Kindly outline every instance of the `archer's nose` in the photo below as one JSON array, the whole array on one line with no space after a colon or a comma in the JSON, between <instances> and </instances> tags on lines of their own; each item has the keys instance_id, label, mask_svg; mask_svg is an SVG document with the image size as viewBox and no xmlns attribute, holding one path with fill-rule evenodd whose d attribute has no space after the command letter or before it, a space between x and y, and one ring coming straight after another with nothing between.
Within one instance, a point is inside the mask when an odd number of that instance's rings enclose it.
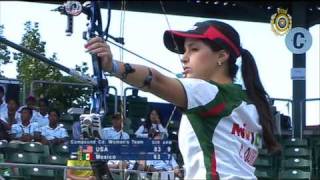
<instances>
[{"instance_id":1,"label":"archer's nose","mask_svg":"<svg viewBox=\"0 0 320 180\"><path fill-rule=\"evenodd\" d=\"M181 60L182 63L185 64L189 61L189 58L188 57L184 55Z\"/></svg>"}]
</instances>

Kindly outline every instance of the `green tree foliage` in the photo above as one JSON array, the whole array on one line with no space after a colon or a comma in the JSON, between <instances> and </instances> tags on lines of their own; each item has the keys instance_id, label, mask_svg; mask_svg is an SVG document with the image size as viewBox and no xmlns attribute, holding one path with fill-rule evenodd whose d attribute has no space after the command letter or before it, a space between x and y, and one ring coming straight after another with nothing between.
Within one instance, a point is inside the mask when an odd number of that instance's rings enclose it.
<instances>
[{"instance_id":1,"label":"green tree foliage","mask_svg":"<svg viewBox=\"0 0 320 180\"><path fill-rule=\"evenodd\" d=\"M0 68L2 64L3 65L10 63L11 63L10 58L11 60L10 54L11 54L6 45L1 43L0 44ZM3 34L4 26L2 25L0 25L0 36L4 35ZM3 76L3 72L1 69L0 73L0 77L5 77Z\"/></svg>"},{"instance_id":2,"label":"green tree foliage","mask_svg":"<svg viewBox=\"0 0 320 180\"><path fill-rule=\"evenodd\" d=\"M64 111L71 107L88 107L89 100L92 89L90 86L86 86L85 84L70 76L63 76L60 80L61 82L68 83L77 83L76 84L68 84L63 85L59 84L54 84L40 83L35 85L34 92L37 97L47 97L49 100L52 106ZM77 85L75 85L77 84L81 84L81 86Z\"/></svg>"},{"instance_id":3,"label":"green tree foliage","mask_svg":"<svg viewBox=\"0 0 320 180\"><path fill-rule=\"evenodd\" d=\"M14 58L17 62L17 70L18 74L17 78L21 80L25 85L26 95L30 94L29 90L31 86L32 81L37 80L43 80L48 81L51 83L38 83L34 84L33 88L33 92L36 97L45 97L49 100L50 104L61 111L65 111L71 107L83 107L88 106L91 88L87 86L79 86L67 85L55 84L51 82L58 82L78 83L84 85L84 83L70 76L64 76L59 70L52 66L46 64L32 57L22 53L15 53ZM41 37L39 31L39 27L38 23L25 22L25 33L23 36L21 45L40 54L45 56L45 48L46 42L41 41ZM82 63L82 66L76 65L76 70L83 74L87 74L88 67L86 63ZM53 54L49 59L53 61L57 61L58 59L56 54Z\"/></svg>"},{"instance_id":4,"label":"green tree foliage","mask_svg":"<svg viewBox=\"0 0 320 180\"><path fill-rule=\"evenodd\" d=\"M39 86L35 89L35 93L39 95L39 96L43 95L50 98L52 105L56 107L65 111L66 110L71 107L86 107L90 106L88 105L92 90L91 86L85 84L81 81L71 76L63 76L60 78L60 82L71 83L69 84L64 85L54 84L38 84ZM86 74L88 67L86 63L84 63L80 66L76 65L76 70L82 72L77 67L81 68L83 70L82 74Z\"/></svg>"},{"instance_id":5,"label":"green tree foliage","mask_svg":"<svg viewBox=\"0 0 320 180\"><path fill-rule=\"evenodd\" d=\"M17 78L23 82L25 89L25 93L29 94L30 87L33 80L50 80L57 81L63 76L57 69L42 62L24 53L19 52L14 54L14 58L17 62L17 70L18 74ZM41 37L39 31L39 26L37 22L33 24L29 21L25 23L25 33L22 38L22 42L21 45L33 51L45 56L45 46L46 42L41 41ZM57 57L55 53L49 59L52 61L57 61Z\"/></svg>"}]
</instances>

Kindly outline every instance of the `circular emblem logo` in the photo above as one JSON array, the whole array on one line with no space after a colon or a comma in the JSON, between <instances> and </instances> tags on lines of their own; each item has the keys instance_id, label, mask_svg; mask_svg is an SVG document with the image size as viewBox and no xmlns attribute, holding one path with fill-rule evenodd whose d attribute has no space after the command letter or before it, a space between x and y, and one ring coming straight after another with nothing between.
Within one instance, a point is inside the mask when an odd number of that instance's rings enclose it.
<instances>
[{"instance_id":1,"label":"circular emblem logo","mask_svg":"<svg viewBox=\"0 0 320 180\"><path fill-rule=\"evenodd\" d=\"M292 19L290 15L288 13L287 15L287 10L279 8L278 7L277 13L273 14L271 17L271 24L273 32L274 32L278 35L283 35L287 33L291 29L292 25Z\"/></svg>"},{"instance_id":2,"label":"circular emblem logo","mask_svg":"<svg viewBox=\"0 0 320 180\"><path fill-rule=\"evenodd\" d=\"M296 27L292 29L291 29L287 35L286 34L285 42L287 47L292 53L297 54L302 54L309 50L312 44L312 36L310 32L306 29L301 27Z\"/></svg>"}]
</instances>

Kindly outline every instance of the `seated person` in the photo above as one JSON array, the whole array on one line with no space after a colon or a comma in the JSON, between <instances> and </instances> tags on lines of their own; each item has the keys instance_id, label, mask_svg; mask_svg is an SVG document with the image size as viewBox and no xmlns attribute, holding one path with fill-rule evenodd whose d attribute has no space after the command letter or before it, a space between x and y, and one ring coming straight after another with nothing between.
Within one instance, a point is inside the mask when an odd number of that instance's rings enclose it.
<instances>
[{"instance_id":1,"label":"seated person","mask_svg":"<svg viewBox=\"0 0 320 180\"><path fill-rule=\"evenodd\" d=\"M129 139L129 135L125 132L123 130L123 120L120 113L115 113L112 117L112 127L104 128L102 130L102 139Z\"/></svg>"},{"instance_id":2,"label":"seated person","mask_svg":"<svg viewBox=\"0 0 320 180\"><path fill-rule=\"evenodd\" d=\"M4 120L0 119L0 140L4 140L9 141L10 139L10 135L9 137L8 130L9 130L11 129L7 122Z\"/></svg>"},{"instance_id":3,"label":"seated person","mask_svg":"<svg viewBox=\"0 0 320 180\"><path fill-rule=\"evenodd\" d=\"M81 128L80 121L77 121L73 123L72 128L72 139L74 139L79 140L81 137Z\"/></svg>"},{"instance_id":4,"label":"seated person","mask_svg":"<svg viewBox=\"0 0 320 180\"><path fill-rule=\"evenodd\" d=\"M21 110L25 107L27 107L31 109L33 113L31 114L34 115L38 112L36 105L36 98L34 96L30 96L25 100L26 104L27 105L20 106L17 111L19 113L21 113Z\"/></svg>"},{"instance_id":5,"label":"seated person","mask_svg":"<svg viewBox=\"0 0 320 180\"><path fill-rule=\"evenodd\" d=\"M7 109L7 105L4 99L6 98L4 98L5 94L5 91L3 86L0 86L0 114L6 111Z\"/></svg>"},{"instance_id":6,"label":"seated person","mask_svg":"<svg viewBox=\"0 0 320 180\"><path fill-rule=\"evenodd\" d=\"M48 112L48 100L42 98L42 99L39 100L39 112L35 112L34 116L33 114L32 122L36 122L38 123L40 127L48 126L49 122L48 115L49 117Z\"/></svg>"},{"instance_id":7,"label":"seated person","mask_svg":"<svg viewBox=\"0 0 320 180\"><path fill-rule=\"evenodd\" d=\"M179 166L173 157L172 158L171 160L143 160L137 161L137 164L135 165L137 170L143 171L155 174L154 172L158 172L161 173L156 175L160 175L160 179L168 179L168 177L170 177L169 179L174 179L174 177L184 178L183 177L183 175L181 171ZM149 176L149 175L153 176L152 174L142 173L141 172L141 176Z\"/></svg>"},{"instance_id":8,"label":"seated person","mask_svg":"<svg viewBox=\"0 0 320 180\"><path fill-rule=\"evenodd\" d=\"M144 124L139 127L135 134L137 138L153 138L153 137L156 132L160 132L161 134L161 136L167 136L167 129L163 127L162 122L163 121L160 112L160 110L156 109L152 109L149 113L146 122L144 122Z\"/></svg>"},{"instance_id":9,"label":"seated person","mask_svg":"<svg viewBox=\"0 0 320 180\"><path fill-rule=\"evenodd\" d=\"M102 139L106 140L109 139L129 139L129 135L125 132L124 132L122 128L123 124L123 120L120 113L115 113L112 117L112 127L104 128L102 131ZM113 160L109 160L108 162L108 166L109 168L118 169L124 169L128 168L128 162L124 161Z\"/></svg>"},{"instance_id":10,"label":"seated person","mask_svg":"<svg viewBox=\"0 0 320 180\"><path fill-rule=\"evenodd\" d=\"M19 118L19 113L17 113L17 104L15 100L13 99L9 99L8 101L7 110L1 113L0 114L0 139L4 139L8 141L10 140L9 133L11 129L12 124L16 124L21 121L20 116Z\"/></svg>"},{"instance_id":11,"label":"seated person","mask_svg":"<svg viewBox=\"0 0 320 180\"><path fill-rule=\"evenodd\" d=\"M180 178L184 177L180 170L180 168L173 156L172 156L171 160L149 160L143 161L145 160L137 161L138 164L136 165L138 170L141 170L149 172L161 172L160 175L160 179L168 179L168 176L170 177L169 179L174 179L174 175ZM162 139L161 135L162 134L158 133L153 137L153 139L158 140ZM172 171L170 172L165 172L167 171Z\"/></svg>"},{"instance_id":12,"label":"seated person","mask_svg":"<svg viewBox=\"0 0 320 180\"><path fill-rule=\"evenodd\" d=\"M67 169L67 180L96 180L96 178L92 170L81 170ZM75 166L80 167L91 167L91 165L90 161L86 160L81 160L77 159L79 160L68 160L67 165L69 167ZM78 121L73 124L72 132L73 130L73 138L78 140L82 139L80 121ZM82 157L77 157L80 158Z\"/></svg>"},{"instance_id":13,"label":"seated person","mask_svg":"<svg viewBox=\"0 0 320 180\"><path fill-rule=\"evenodd\" d=\"M67 169L67 180L96 180L95 176L94 175L92 170L81 170ZM90 161L84 160L68 160L67 165L69 167L91 167Z\"/></svg>"},{"instance_id":14,"label":"seated person","mask_svg":"<svg viewBox=\"0 0 320 180\"><path fill-rule=\"evenodd\" d=\"M7 106L7 110L2 113L0 113L0 119L6 122L11 125L14 124L21 123L21 114L17 112L18 105L16 100L14 99L8 99L7 102L8 102Z\"/></svg>"},{"instance_id":15,"label":"seated person","mask_svg":"<svg viewBox=\"0 0 320 180\"><path fill-rule=\"evenodd\" d=\"M80 121L77 121L73 123L72 128L72 139L74 139L79 140L81 137L81 125ZM84 108L84 110L83 114L90 114L90 109L86 108Z\"/></svg>"},{"instance_id":16,"label":"seated person","mask_svg":"<svg viewBox=\"0 0 320 180\"><path fill-rule=\"evenodd\" d=\"M60 115L59 111L55 109L51 109L49 112L49 125L40 128L40 129L42 140L40 141L44 144L61 144L66 142L68 137L68 135L66 129L58 125L58 120L59 122Z\"/></svg>"},{"instance_id":17,"label":"seated person","mask_svg":"<svg viewBox=\"0 0 320 180\"><path fill-rule=\"evenodd\" d=\"M92 170L81 170L67 169L67 180L96 180L96 178L94 175ZM67 165L69 167L75 166L82 167L91 167L90 161L86 160L68 160ZM73 126L73 137L75 137L75 134L74 134L76 131L76 137L78 140L82 139L81 132L80 121L77 121ZM80 158L82 157L77 157Z\"/></svg>"},{"instance_id":18,"label":"seated person","mask_svg":"<svg viewBox=\"0 0 320 180\"><path fill-rule=\"evenodd\" d=\"M11 128L10 135L11 133L11 139L25 142L38 141L40 141L40 132L38 124L34 122L32 123L31 124L32 112L33 114L32 109L28 108L29 107L25 107L21 109L21 120L22 122L17 124L13 124Z\"/></svg>"},{"instance_id":19,"label":"seated person","mask_svg":"<svg viewBox=\"0 0 320 180\"><path fill-rule=\"evenodd\" d=\"M149 171L149 172L166 171L173 171L173 173L168 172L168 173L163 172L161 175L161 180L162 179L163 179L162 177L168 177L169 174L171 180L172 178L173 180L173 175L178 176L176 177L182 178L183 176L180 170L180 168L173 156L171 160L147 160L146 163L146 169L150 170Z\"/></svg>"}]
</instances>

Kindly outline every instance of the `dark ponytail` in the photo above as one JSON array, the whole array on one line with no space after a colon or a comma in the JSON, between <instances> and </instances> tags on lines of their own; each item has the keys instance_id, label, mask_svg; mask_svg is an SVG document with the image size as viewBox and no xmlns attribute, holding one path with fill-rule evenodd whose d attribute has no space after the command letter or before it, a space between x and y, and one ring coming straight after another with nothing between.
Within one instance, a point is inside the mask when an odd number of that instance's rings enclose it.
<instances>
[{"instance_id":1,"label":"dark ponytail","mask_svg":"<svg viewBox=\"0 0 320 180\"><path fill-rule=\"evenodd\" d=\"M247 91L247 95L250 101L255 105L258 112L263 133L263 139L269 152L273 153L277 153L281 150L281 146L277 141L273 133L273 126L274 128L273 118L267 98L268 96L261 82L256 64L254 58L248 50L242 49L241 52L242 60L241 71L243 80Z\"/></svg>"},{"instance_id":2,"label":"dark ponytail","mask_svg":"<svg viewBox=\"0 0 320 180\"><path fill-rule=\"evenodd\" d=\"M244 84L247 90L247 95L249 99L255 106L257 110L259 117L260 123L262 127L263 135L263 139L269 152L273 153L280 152L281 148L280 144L277 141L273 133L273 118L267 98L268 96L260 80L258 70L255 61L253 57L249 51L241 48L240 42L240 38L238 32L231 26L223 22L219 21L212 20L207 22L211 24L226 36L229 40L233 42L235 46L241 51L242 61L241 71ZM230 77L234 80L238 69L236 62L239 55L235 51L235 50L222 40L218 38L214 40L203 40L203 42L209 46L213 51L218 51L222 49L227 50L230 54L228 61L228 72Z\"/></svg>"}]
</instances>

